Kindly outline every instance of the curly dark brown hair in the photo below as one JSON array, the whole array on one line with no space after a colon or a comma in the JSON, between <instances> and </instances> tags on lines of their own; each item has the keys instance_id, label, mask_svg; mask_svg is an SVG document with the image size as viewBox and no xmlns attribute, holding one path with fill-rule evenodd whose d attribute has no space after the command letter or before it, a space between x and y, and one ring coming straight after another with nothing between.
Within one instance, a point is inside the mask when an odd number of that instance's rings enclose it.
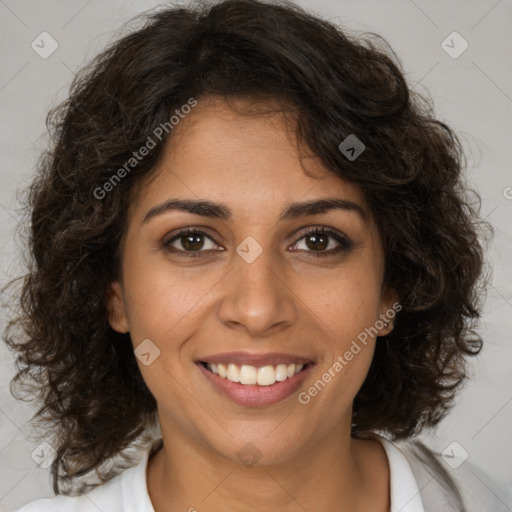
<instances>
[{"instance_id":1,"label":"curly dark brown hair","mask_svg":"<svg viewBox=\"0 0 512 512\"><path fill-rule=\"evenodd\" d=\"M98 192L172 114L190 99L219 94L224 97L275 98L296 112L297 137L334 174L359 186L371 207L385 251L385 284L395 290L402 306L392 333L379 339L369 373L353 404L353 435L380 430L395 439L410 437L438 423L452 404L454 394L466 376L466 356L479 353L483 341L475 330L484 290L483 227L493 230L479 216L480 196L474 191L471 201L463 173L466 164L461 142L447 124L435 119L431 100L408 88L399 60L385 40L373 33L353 35L289 3L229 0L212 5L200 4L188 8L169 6L144 15L144 25L113 43L75 76L68 99L48 113L47 125L52 138L51 148L41 156L36 176L26 191L25 210L29 214L27 274L7 284L20 283L13 315L2 338L16 354L17 373L11 382L11 391L16 398L15 386L26 386L25 397L42 404L32 420L52 434L57 456L51 468L55 494L72 494L67 486L128 448L156 424L156 401L143 381L128 334L117 333L109 326L105 291L120 275L119 243L126 228L127 209L139 183L155 169L171 130L107 193ZM337 147L350 134L355 134L367 148L352 162ZM116 473L100 474L103 482Z\"/></svg>"}]
</instances>

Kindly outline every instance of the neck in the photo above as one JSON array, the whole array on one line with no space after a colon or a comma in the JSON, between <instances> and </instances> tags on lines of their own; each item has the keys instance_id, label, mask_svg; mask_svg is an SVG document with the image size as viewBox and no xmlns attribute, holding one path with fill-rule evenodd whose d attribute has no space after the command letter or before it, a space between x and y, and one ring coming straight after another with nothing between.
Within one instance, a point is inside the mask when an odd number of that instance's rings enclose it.
<instances>
[{"instance_id":1,"label":"neck","mask_svg":"<svg viewBox=\"0 0 512 512\"><path fill-rule=\"evenodd\" d=\"M212 512L220 512L228 509L243 512L266 512L270 510L289 512L321 510L325 512L362 511L389 512L389 468L385 452L379 441L352 439L349 431L340 436L340 431L334 431L315 445L303 447L298 455L283 461L270 464L257 463L249 467L237 460L225 457L205 446L190 439L179 439L175 432L166 436L162 429L164 445L148 462L147 482L149 494L156 512L192 511L206 509Z\"/></svg>"}]
</instances>

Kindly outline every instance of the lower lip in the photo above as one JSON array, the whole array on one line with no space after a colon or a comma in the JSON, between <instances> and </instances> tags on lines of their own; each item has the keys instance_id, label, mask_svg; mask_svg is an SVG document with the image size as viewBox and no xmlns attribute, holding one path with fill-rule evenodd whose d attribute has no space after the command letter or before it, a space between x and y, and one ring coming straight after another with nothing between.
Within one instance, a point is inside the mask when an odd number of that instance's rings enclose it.
<instances>
[{"instance_id":1,"label":"lower lip","mask_svg":"<svg viewBox=\"0 0 512 512\"><path fill-rule=\"evenodd\" d=\"M275 404L287 398L297 390L314 365L310 363L301 371L290 378L267 386L253 385L246 385L235 383L212 372L205 367L201 363L197 363L199 368L205 376L221 394L226 396L239 405L259 407Z\"/></svg>"}]
</instances>

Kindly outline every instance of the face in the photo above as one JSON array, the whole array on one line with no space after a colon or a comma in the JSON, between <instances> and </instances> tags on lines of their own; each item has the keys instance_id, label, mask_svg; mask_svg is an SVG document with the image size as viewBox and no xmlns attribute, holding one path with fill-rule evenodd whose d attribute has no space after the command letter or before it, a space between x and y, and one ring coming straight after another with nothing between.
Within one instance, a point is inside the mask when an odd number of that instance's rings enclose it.
<instances>
[{"instance_id":1,"label":"face","mask_svg":"<svg viewBox=\"0 0 512 512\"><path fill-rule=\"evenodd\" d=\"M382 316L391 309L395 296L383 288L384 254L369 208L360 189L327 171L316 157L304 158L302 168L292 130L281 115L241 116L220 99L201 98L197 107L177 125L154 174L140 187L129 208L127 229L122 244L122 280L113 283L108 298L111 327L119 332L129 332L143 378L157 401L161 431L234 460L248 441L253 444L267 463L286 460L337 431L350 431L352 403L368 372L377 336L387 334L393 327L383 325Z\"/></svg>"}]
</instances>

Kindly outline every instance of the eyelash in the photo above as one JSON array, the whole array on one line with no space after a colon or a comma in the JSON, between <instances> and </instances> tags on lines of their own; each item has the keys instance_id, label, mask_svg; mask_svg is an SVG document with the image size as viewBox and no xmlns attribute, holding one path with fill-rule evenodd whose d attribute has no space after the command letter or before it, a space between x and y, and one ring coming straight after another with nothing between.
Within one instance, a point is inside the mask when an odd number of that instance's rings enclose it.
<instances>
[{"instance_id":1,"label":"eyelash","mask_svg":"<svg viewBox=\"0 0 512 512\"><path fill-rule=\"evenodd\" d=\"M311 250L305 252L311 252L316 257L320 257L333 256L343 251L347 252L351 250L354 244L335 230L327 227L314 227L302 232L297 240L293 245L296 245L299 241L308 236L313 234L328 235L340 244L339 246L328 251L315 251ZM204 257L201 253L210 252L210 250L187 251L170 247L173 242L188 234L199 234L208 238L218 245L219 245L213 237L201 229L188 227L181 230L171 238L162 242L162 248L174 253L181 253L187 257Z\"/></svg>"}]
</instances>

